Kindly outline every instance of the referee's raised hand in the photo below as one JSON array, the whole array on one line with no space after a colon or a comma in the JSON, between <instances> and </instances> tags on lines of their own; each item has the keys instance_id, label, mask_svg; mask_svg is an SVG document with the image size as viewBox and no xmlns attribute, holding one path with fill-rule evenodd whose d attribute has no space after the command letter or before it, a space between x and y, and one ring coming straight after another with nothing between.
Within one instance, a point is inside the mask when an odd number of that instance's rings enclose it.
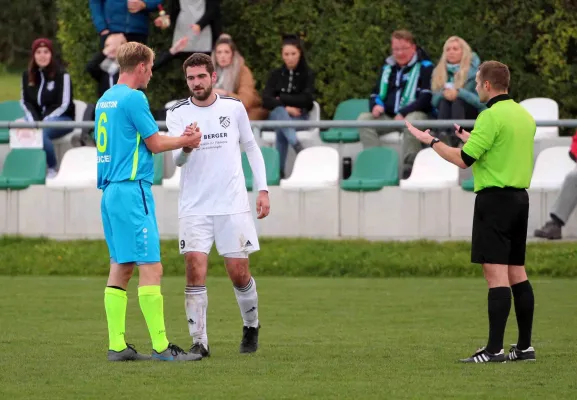
<instances>
[{"instance_id":1,"label":"referee's raised hand","mask_svg":"<svg viewBox=\"0 0 577 400\"><path fill-rule=\"evenodd\" d=\"M458 124L454 124L455 130L455 135L464 143L466 143L470 136L470 132L469 132L465 130L460 126Z\"/></svg>"}]
</instances>

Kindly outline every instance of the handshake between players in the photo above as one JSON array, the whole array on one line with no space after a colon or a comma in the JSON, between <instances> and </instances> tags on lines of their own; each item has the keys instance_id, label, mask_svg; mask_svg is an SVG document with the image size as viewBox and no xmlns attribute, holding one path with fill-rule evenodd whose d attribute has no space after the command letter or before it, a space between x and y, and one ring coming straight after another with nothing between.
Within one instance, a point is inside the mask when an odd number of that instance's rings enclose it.
<instances>
[{"instance_id":1,"label":"handshake between players","mask_svg":"<svg viewBox=\"0 0 577 400\"><path fill-rule=\"evenodd\" d=\"M185 153L190 153L194 148L198 148L200 145L202 134L199 127L198 127L196 122L186 127L185 131L183 132L182 136L188 136L190 140L189 145L182 148Z\"/></svg>"}]
</instances>

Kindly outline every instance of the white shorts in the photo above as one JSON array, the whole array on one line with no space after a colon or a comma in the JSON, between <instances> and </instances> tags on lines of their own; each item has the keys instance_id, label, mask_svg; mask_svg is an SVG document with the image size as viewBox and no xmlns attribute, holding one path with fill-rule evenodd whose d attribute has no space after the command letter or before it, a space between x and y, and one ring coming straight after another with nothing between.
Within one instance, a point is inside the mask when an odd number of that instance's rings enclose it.
<instances>
[{"instance_id":1,"label":"white shorts","mask_svg":"<svg viewBox=\"0 0 577 400\"><path fill-rule=\"evenodd\" d=\"M249 210L249 212L226 215L197 215L184 217L179 220L179 244L180 254L191 252L200 252L208 254L215 242L218 253L222 256L229 254L234 255L234 258L241 258L259 250L259 244L252 214Z\"/></svg>"}]
</instances>

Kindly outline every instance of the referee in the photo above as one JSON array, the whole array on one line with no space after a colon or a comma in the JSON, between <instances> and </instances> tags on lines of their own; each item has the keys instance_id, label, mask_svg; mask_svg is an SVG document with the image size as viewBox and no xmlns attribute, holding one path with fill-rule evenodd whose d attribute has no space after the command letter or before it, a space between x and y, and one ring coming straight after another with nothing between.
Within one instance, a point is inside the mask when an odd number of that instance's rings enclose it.
<instances>
[{"instance_id":1,"label":"referee","mask_svg":"<svg viewBox=\"0 0 577 400\"><path fill-rule=\"evenodd\" d=\"M517 361L535 361L535 351L531 344L534 304L533 290L525 270L525 260L529 202L526 190L530 184L533 167L533 153L536 124L531 115L521 106L508 96L510 74L507 66L497 61L488 61L481 64L476 75L476 89L482 102L486 102L488 108L479 114L471 134L457 125L455 133L465 144L462 149L449 147L430 135L428 130L424 132L406 122L408 129L421 142L429 145L444 159L462 168L473 167L474 185L476 196L473 221L471 262L482 264L488 287L489 338L487 344L470 357L459 361L470 363ZM517 344L506 355L503 348L504 334L513 296L519 333Z\"/></svg>"}]
</instances>

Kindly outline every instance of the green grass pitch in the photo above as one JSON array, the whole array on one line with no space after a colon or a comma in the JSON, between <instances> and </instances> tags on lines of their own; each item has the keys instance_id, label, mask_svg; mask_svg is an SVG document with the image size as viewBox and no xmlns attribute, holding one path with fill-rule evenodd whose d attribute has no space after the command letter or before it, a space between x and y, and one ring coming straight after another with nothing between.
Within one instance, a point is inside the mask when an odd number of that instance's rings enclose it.
<instances>
[{"instance_id":1,"label":"green grass pitch","mask_svg":"<svg viewBox=\"0 0 577 400\"><path fill-rule=\"evenodd\" d=\"M257 278L262 328L259 351L251 356L238 354L242 323L231 285L226 278L208 278L209 307L207 324L212 357L197 363L110 363L106 361L107 335L103 303L104 277L0 277L0 398L5 399L250 399L303 399L307 398L402 399L490 399L497 397L512 399L572 398L577 392L575 345L577 280L537 279L533 281L536 297L534 340L538 362L483 365L461 365L455 360L469 355L485 342L487 333L486 288L483 279L439 279L417 278L397 279ZM183 305L184 278L164 278L165 319L170 340L185 348L190 345ZM148 335L138 304L135 281L128 290L127 341L142 351L151 351ZM506 345L516 342L516 317L512 309L506 336Z\"/></svg>"}]
</instances>

